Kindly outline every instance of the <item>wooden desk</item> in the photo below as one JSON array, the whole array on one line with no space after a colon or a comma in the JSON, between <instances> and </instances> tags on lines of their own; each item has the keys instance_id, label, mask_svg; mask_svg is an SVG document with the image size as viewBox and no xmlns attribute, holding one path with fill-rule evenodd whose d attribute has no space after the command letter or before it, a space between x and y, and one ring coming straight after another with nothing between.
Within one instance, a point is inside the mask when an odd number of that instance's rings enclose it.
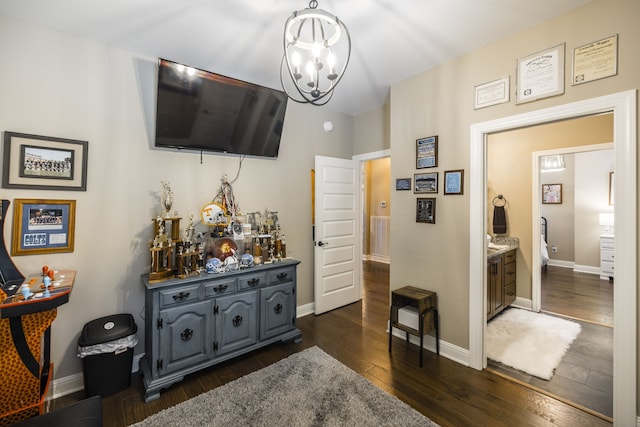
<instances>
[{"instance_id":1,"label":"wooden desk","mask_svg":"<svg viewBox=\"0 0 640 427\"><path fill-rule=\"evenodd\" d=\"M434 330L436 331L436 348L438 356L439 354L439 327L437 303L437 296L435 292L430 291L410 286L407 286L394 290L391 295L389 337L389 351L391 354L392 346L392 333L394 327L402 330L406 332L406 339L409 343L409 334L420 336L420 368L423 364L423 342L424 334ZM418 330L412 327L398 322L398 310L406 306L416 307L418 314Z\"/></svg>"},{"instance_id":2,"label":"wooden desk","mask_svg":"<svg viewBox=\"0 0 640 427\"><path fill-rule=\"evenodd\" d=\"M43 412L44 401L53 369L50 359L51 325L57 314L57 307L68 302L75 278L75 271L61 270L56 272L49 291L50 295L45 297L43 288L41 288L42 276L38 274L25 278L23 284L29 286L34 295L26 300L19 291L9 296L0 289L0 356L0 374L2 378L0 385L0 426L9 425L28 418Z\"/></svg>"}]
</instances>

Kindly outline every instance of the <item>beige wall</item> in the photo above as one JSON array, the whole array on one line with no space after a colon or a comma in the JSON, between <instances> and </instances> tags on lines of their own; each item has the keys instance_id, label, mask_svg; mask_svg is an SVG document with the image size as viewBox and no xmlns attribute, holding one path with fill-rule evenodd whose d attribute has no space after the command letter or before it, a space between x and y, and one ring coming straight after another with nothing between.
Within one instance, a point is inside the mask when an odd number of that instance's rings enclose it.
<instances>
[{"instance_id":1,"label":"beige wall","mask_svg":"<svg viewBox=\"0 0 640 427\"><path fill-rule=\"evenodd\" d=\"M414 139L430 135L439 135L439 167L434 170L441 174L447 169L469 168L469 129L472 124L636 88L640 85L640 55L636 54L640 41L640 29L636 22L640 12L640 2L633 0L596 0L586 6L520 33L397 84L391 88L391 128L392 180L416 173ZM391 266L391 289L410 284L436 291L438 295L443 340L465 349L469 347L469 291L468 287L469 261L469 196L451 196L437 195L437 224L417 224L414 217L416 196L405 192L392 192L391 197L395 213L392 219ZM514 104L515 70L517 58L566 42L565 91L563 95L519 105ZM571 53L575 47L612 35L619 34L619 71L617 76L577 86L571 86ZM511 76L512 99L507 103L478 110L473 109L474 86L505 76ZM530 200L522 202L524 219L531 222ZM515 195L512 204L522 205ZM530 159L525 167L530 169Z\"/></svg>"},{"instance_id":2,"label":"beige wall","mask_svg":"<svg viewBox=\"0 0 640 427\"><path fill-rule=\"evenodd\" d=\"M488 136L487 151L487 194L488 230L492 230L491 223L493 208L491 201L499 194L503 194L508 202L505 208L508 224L507 235L520 238L520 248L518 252L517 285L517 296L527 299L531 298L532 255L532 222L538 220L532 218L532 153L537 151L613 142L613 118L611 114L569 120L493 134ZM565 195L572 198L572 191Z\"/></svg>"},{"instance_id":3,"label":"beige wall","mask_svg":"<svg viewBox=\"0 0 640 427\"><path fill-rule=\"evenodd\" d=\"M387 103L381 107L378 107L354 117L353 155L375 152L389 149L390 145L389 122L389 104Z\"/></svg>"},{"instance_id":4,"label":"beige wall","mask_svg":"<svg viewBox=\"0 0 640 427\"><path fill-rule=\"evenodd\" d=\"M391 210L390 193L391 189L390 172L390 167L391 159L389 157L364 162L365 174L365 185L364 204L365 208L364 215L364 219L363 254L370 254L370 216L391 216ZM383 201L386 207L382 206Z\"/></svg>"},{"instance_id":5,"label":"beige wall","mask_svg":"<svg viewBox=\"0 0 640 427\"><path fill-rule=\"evenodd\" d=\"M70 302L60 308L53 326L52 354L56 379L81 372L80 360L76 356L77 339L84 323L101 316L124 312L133 314L139 326L137 354L144 352L144 291L139 276L148 270L148 243L152 238L152 219L160 212L161 181L169 181L175 196L174 208L184 217L193 214L198 218L201 207L215 198L223 173L233 180L239 169L239 157L204 154L201 161L199 153L158 150L152 147L155 118L155 58L140 58L131 53L0 17L0 55L5 66L0 67L0 130L84 140L89 142L87 192L3 189L2 197L11 200L19 198L73 199L77 201L75 251L67 254L12 257L23 274L34 273L44 266L77 270L77 278ZM275 160L246 158L232 189L243 212L262 211L267 208L277 212L288 243L288 254L302 261L299 267L298 306L313 302L313 249L311 219L310 171L314 166L314 154L346 158L352 157L353 118L321 108L289 102L279 158ZM4 229L6 241L10 243L12 218L11 208ZM328 134L321 129L325 120L334 121L334 131Z\"/></svg>"}]
</instances>

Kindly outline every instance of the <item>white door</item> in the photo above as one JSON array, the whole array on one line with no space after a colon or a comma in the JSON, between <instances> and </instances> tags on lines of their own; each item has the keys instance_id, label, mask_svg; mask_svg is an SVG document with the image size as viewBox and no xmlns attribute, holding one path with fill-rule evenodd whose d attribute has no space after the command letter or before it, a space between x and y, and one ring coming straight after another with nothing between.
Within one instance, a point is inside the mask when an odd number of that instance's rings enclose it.
<instances>
[{"instance_id":1,"label":"white door","mask_svg":"<svg viewBox=\"0 0 640 427\"><path fill-rule=\"evenodd\" d=\"M315 236L314 261L315 265L314 282L315 315L361 300L360 273L361 269L360 256L361 250L360 227L360 176L359 161L315 156Z\"/></svg>"}]
</instances>

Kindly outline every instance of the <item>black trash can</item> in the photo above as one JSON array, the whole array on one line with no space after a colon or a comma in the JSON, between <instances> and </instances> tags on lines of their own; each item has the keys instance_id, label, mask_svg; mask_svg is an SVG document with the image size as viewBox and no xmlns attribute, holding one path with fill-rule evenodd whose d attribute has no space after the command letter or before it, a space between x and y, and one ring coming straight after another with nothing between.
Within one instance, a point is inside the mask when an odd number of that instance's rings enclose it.
<instances>
[{"instance_id":1,"label":"black trash can","mask_svg":"<svg viewBox=\"0 0 640 427\"><path fill-rule=\"evenodd\" d=\"M117 314L96 319L85 324L81 335L78 340L78 357L83 358L83 369L85 396L90 397L96 395L105 397L129 387L130 383L134 348L137 343L137 326L131 314Z\"/></svg>"}]
</instances>

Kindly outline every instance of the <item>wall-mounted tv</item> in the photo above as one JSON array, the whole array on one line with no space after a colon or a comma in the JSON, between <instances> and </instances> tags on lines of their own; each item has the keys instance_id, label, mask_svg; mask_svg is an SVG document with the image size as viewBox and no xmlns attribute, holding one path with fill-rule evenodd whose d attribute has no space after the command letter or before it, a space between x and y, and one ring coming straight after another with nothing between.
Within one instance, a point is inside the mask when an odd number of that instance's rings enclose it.
<instances>
[{"instance_id":1,"label":"wall-mounted tv","mask_svg":"<svg viewBox=\"0 0 640 427\"><path fill-rule=\"evenodd\" d=\"M160 147L277 158L278 154L288 98L284 92L198 69L164 59L159 59L158 76L155 147Z\"/></svg>"}]
</instances>

